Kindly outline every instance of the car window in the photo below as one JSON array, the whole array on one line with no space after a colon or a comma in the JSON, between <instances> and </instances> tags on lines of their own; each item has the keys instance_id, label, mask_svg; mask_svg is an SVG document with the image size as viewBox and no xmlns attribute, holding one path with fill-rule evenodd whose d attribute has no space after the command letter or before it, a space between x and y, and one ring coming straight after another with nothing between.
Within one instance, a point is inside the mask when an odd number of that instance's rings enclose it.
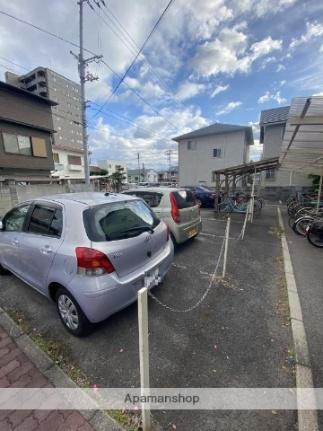
<instances>
[{"instance_id":1,"label":"car window","mask_svg":"<svg viewBox=\"0 0 323 431\"><path fill-rule=\"evenodd\" d=\"M61 235L62 227L62 213L61 209L54 208L36 204L34 208L31 215L29 225L26 231L30 232L44 235L59 236Z\"/></svg>"},{"instance_id":2,"label":"car window","mask_svg":"<svg viewBox=\"0 0 323 431\"><path fill-rule=\"evenodd\" d=\"M182 209L191 207L196 205L196 203L194 195L195 194L188 190L178 190L180 191L172 192L175 198L177 205L178 209Z\"/></svg>"},{"instance_id":3,"label":"car window","mask_svg":"<svg viewBox=\"0 0 323 431\"><path fill-rule=\"evenodd\" d=\"M160 193L154 192L150 192L137 191L129 193L130 195L139 197L143 199L151 208L158 207L160 203L162 196L162 194Z\"/></svg>"},{"instance_id":4,"label":"car window","mask_svg":"<svg viewBox=\"0 0 323 431\"><path fill-rule=\"evenodd\" d=\"M142 228L154 228L160 222L148 206L142 200L131 200L133 201L106 204L97 206L85 210L83 215L85 228L88 236L91 241L109 241L137 236L143 232Z\"/></svg>"},{"instance_id":5,"label":"car window","mask_svg":"<svg viewBox=\"0 0 323 431\"><path fill-rule=\"evenodd\" d=\"M31 204L25 204L13 209L5 216L3 224L4 224L4 230L7 231L14 231L19 232L23 230L24 223L29 209Z\"/></svg>"}]
</instances>

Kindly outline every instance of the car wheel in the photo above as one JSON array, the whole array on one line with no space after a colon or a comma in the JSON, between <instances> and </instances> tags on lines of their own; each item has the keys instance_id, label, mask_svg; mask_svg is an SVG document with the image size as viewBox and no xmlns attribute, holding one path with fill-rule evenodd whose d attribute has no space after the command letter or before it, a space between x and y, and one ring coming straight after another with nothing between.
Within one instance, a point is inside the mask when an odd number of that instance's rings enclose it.
<instances>
[{"instance_id":1,"label":"car wheel","mask_svg":"<svg viewBox=\"0 0 323 431\"><path fill-rule=\"evenodd\" d=\"M57 292L56 296L56 300L57 310L61 320L66 329L73 335L78 337L86 335L91 329L91 325L75 299L66 289L60 288Z\"/></svg>"},{"instance_id":2,"label":"car wheel","mask_svg":"<svg viewBox=\"0 0 323 431\"><path fill-rule=\"evenodd\" d=\"M6 269L0 264L0 275L6 275L11 274L9 273L11 272Z\"/></svg>"}]
</instances>

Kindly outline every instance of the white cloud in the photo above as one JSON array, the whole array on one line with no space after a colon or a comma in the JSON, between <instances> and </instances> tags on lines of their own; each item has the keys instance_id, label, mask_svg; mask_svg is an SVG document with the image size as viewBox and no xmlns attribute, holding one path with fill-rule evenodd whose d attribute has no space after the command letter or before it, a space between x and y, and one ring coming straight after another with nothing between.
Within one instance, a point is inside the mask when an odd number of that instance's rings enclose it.
<instances>
[{"instance_id":1,"label":"white cloud","mask_svg":"<svg viewBox=\"0 0 323 431\"><path fill-rule=\"evenodd\" d=\"M322 53L323 51L323 43L320 47L319 52Z\"/></svg>"},{"instance_id":2,"label":"white cloud","mask_svg":"<svg viewBox=\"0 0 323 431\"><path fill-rule=\"evenodd\" d=\"M264 103L270 101L276 101L279 105L287 102L287 100L281 96L280 91L278 91L275 93L271 93L268 91L266 91L265 94L258 99L258 103Z\"/></svg>"},{"instance_id":3,"label":"white cloud","mask_svg":"<svg viewBox=\"0 0 323 431\"><path fill-rule=\"evenodd\" d=\"M227 114L231 112L235 109L242 105L242 103L243 102L239 101L232 102L234 101L230 102L222 109L215 114L218 115L218 116Z\"/></svg>"},{"instance_id":4,"label":"white cloud","mask_svg":"<svg viewBox=\"0 0 323 431\"><path fill-rule=\"evenodd\" d=\"M261 160L261 158L263 154L263 145L261 144L259 144L259 139L254 139L254 145L250 146L249 159L251 161L256 161Z\"/></svg>"},{"instance_id":5,"label":"white cloud","mask_svg":"<svg viewBox=\"0 0 323 431\"><path fill-rule=\"evenodd\" d=\"M293 38L289 46L291 50L292 49L293 49L300 45L308 42L312 39L317 38L323 36L323 24L321 24L317 22L307 22L306 25L306 30L304 34L299 38Z\"/></svg>"},{"instance_id":6,"label":"white cloud","mask_svg":"<svg viewBox=\"0 0 323 431\"><path fill-rule=\"evenodd\" d=\"M286 68L283 64L279 64L276 69L276 72L279 72L285 70Z\"/></svg>"},{"instance_id":7,"label":"white cloud","mask_svg":"<svg viewBox=\"0 0 323 431\"><path fill-rule=\"evenodd\" d=\"M256 122L250 121L249 120L248 125L252 127L253 132L254 136L258 138L259 136L260 130L259 121L254 121Z\"/></svg>"},{"instance_id":8,"label":"white cloud","mask_svg":"<svg viewBox=\"0 0 323 431\"><path fill-rule=\"evenodd\" d=\"M279 86L284 86L285 85L287 81L285 80L281 80L279 84L281 85Z\"/></svg>"},{"instance_id":9,"label":"white cloud","mask_svg":"<svg viewBox=\"0 0 323 431\"><path fill-rule=\"evenodd\" d=\"M248 72L254 62L258 59L267 55L273 51L282 49L282 40L273 40L270 36L260 41L253 43L248 49L248 37L244 32L245 25L232 27L223 29L215 39L204 43L198 46L196 53L191 62L193 68L197 74L208 77L222 73L229 75L233 75L237 72Z\"/></svg>"},{"instance_id":10,"label":"white cloud","mask_svg":"<svg viewBox=\"0 0 323 431\"><path fill-rule=\"evenodd\" d=\"M183 101L191 98L199 94L205 90L206 86L202 84L191 82L188 81L181 84L175 95L175 96L178 100Z\"/></svg>"},{"instance_id":11,"label":"white cloud","mask_svg":"<svg viewBox=\"0 0 323 431\"><path fill-rule=\"evenodd\" d=\"M225 85L217 85L212 92L210 96L212 98L214 98L216 95L229 89L229 84Z\"/></svg>"},{"instance_id":12,"label":"white cloud","mask_svg":"<svg viewBox=\"0 0 323 431\"><path fill-rule=\"evenodd\" d=\"M130 126L120 131L105 123L102 117L98 119L95 128L96 130L90 135L89 142L93 155L93 160L107 159L111 158L123 160L131 166L136 167L136 157L139 150L141 157L146 166L154 168L160 168L163 164L167 165L167 160L163 161L163 151L167 148L177 149L177 145L171 139L176 136L206 126L209 122L201 115L201 111L192 107L188 107L180 110L165 108L160 111L161 115L150 115L144 114L138 116L133 120L137 126ZM178 127L175 132L166 120L168 118Z\"/></svg>"},{"instance_id":13,"label":"white cloud","mask_svg":"<svg viewBox=\"0 0 323 431\"><path fill-rule=\"evenodd\" d=\"M238 0L234 2L235 4L235 9L237 13L244 13L249 12L257 17L261 17L268 14L275 14L293 5L298 0L270 0L272 1L264 0Z\"/></svg>"},{"instance_id":14,"label":"white cloud","mask_svg":"<svg viewBox=\"0 0 323 431\"><path fill-rule=\"evenodd\" d=\"M316 93L311 96L321 96L319 97L323 96L323 92L318 92L320 93Z\"/></svg>"}]
</instances>

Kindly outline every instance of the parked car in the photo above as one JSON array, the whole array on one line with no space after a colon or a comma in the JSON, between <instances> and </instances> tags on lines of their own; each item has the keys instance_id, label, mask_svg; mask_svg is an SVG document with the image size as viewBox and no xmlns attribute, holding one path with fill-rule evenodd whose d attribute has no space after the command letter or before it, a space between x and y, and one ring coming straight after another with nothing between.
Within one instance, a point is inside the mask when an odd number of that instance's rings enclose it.
<instances>
[{"instance_id":1,"label":"parked car","mask_svg":"<svg viewBox=\"0 0 323 431\"><path fill-rule=\"evenodd\" d=\"M152 208L157 217L164 221L170 229L172 238L175 245L182 243L198 235L201 230L202 224L200 214L199 207L192 192L188 190L171 188L169 187L159 187L158 189L154 188L136 189L129 190L124 193L141 198Z\"/></svg>"},{"instance_id":2,"label":"parked car","mask_svg":"<svg viewBox=\"0 0 323 431\"><path fill-rule=\"evenodd\" d=\"M196 200L201 207L209 207L214 208L216 202L217 194L216 192L203 185L198 185L200 186L185 186L184 188L189 190L193 192L195 196Z\"/></svg>"},{"instance_id":3,"label":"parked car","mask_svg":"<svg viewBox=\"0 0 323 431\"><path fill-rule=\"evenodd\" d=\"M121 309L136 301L138 290L143 287L145 274L154 276L157 282L162 280L168 271L173 260L173 247L169 230L164 222L159 220L146 203L140 199L122 194L84 193L73 193L46 197L19 204L6 214L0 225L0 269L2 274L8 270L40 292L56 302L59 315L66 329L73 334L79 336L85 334L93 323L101 321Z\"/></svg>"}]
</instances>

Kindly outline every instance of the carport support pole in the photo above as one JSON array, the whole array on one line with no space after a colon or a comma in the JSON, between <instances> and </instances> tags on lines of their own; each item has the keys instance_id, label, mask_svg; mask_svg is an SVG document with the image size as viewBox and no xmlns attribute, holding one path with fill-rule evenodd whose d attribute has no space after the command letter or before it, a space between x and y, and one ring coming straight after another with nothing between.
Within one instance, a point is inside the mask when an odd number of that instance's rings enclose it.
<instances>
[{"instance_id":1,"label":"carport support pole","mask_svg":"<svg viewBox=\"0 0 323 431\"><path fill-rule=\"evenodd\" d=\"M148 290L146 286L138 291L138 318L139 340L139 348L140 370L141 395L148 395L148 391L150 386L149 377L149 352L148 329L148 307L147 294ZM142 404L142 417L143 431L151 431L151 423L150 408L146 404Z\"/></svg>"},{"instance_id":2,"label":"carport support pole","mask_svg":"<svg viewBox=\"0 0 323 431\"><path fill-rule=\"evenodd\" d=\"M231 219L232 218L228 217L227 222L225 234L225 242L224 255L223 268L222 273L222 277L224 278L226 274L227 259L228 247L229 240L230 226Z\"/></svg>"},{"instance_id":3,"label":"carport support pole","mask_svg":"<svg viewBox=\"0 0 323 431\"><path fill-rule=\"evenodd\" d=\"M323 174L321 174L320 177L318 193L317 201L316 214L318 214L320 206L321 198L322 186L322 182Z\"/></svg>"}]
</instances>

